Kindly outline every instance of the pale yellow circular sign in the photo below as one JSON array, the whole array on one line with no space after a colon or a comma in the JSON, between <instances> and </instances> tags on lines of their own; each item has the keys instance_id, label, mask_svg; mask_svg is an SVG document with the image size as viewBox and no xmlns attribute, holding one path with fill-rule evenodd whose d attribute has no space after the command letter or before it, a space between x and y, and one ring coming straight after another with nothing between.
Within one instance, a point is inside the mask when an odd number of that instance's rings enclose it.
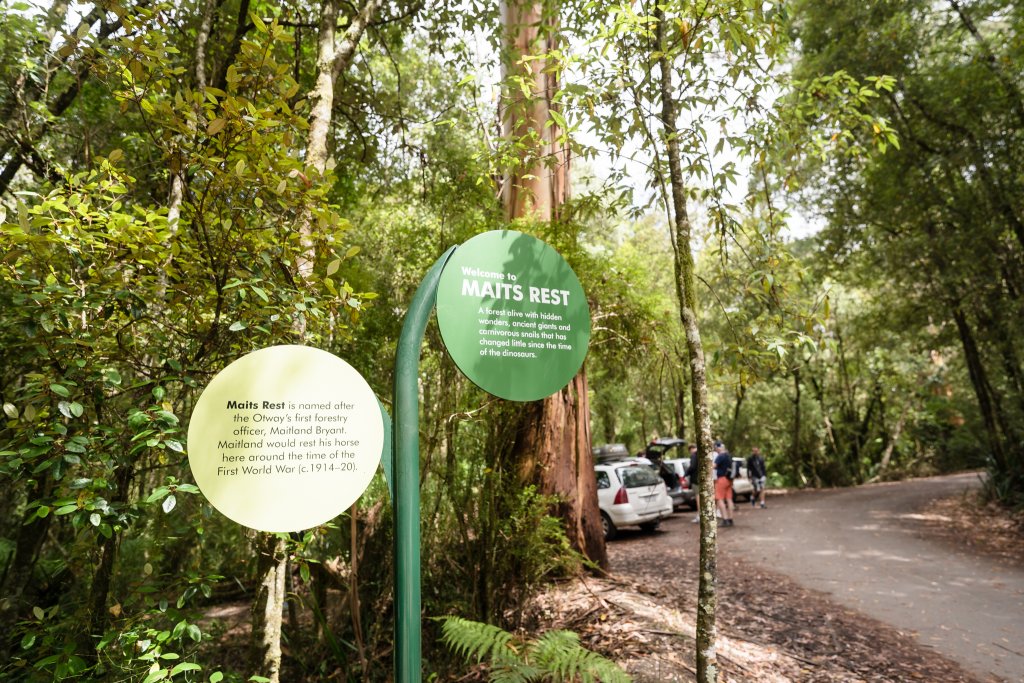
<instances>
[{"instance_id":1,"label":"pale yellow circular sign","mask_svg":"<svg viewBox=\"0 0 1024 683\"><path fill-rule=\"evenodd\" d=\"M304 346L287 345L264 348L238 359L217 374L202 393L194 409L188 431L188 460L198 487L216 509L239 524L262 531L285 532L309 529L332 519L351 506L367 488L380 461L384 440L384 428L379 403L365 379L345 361L327 352Z\"/></svg>"}]
</instances>

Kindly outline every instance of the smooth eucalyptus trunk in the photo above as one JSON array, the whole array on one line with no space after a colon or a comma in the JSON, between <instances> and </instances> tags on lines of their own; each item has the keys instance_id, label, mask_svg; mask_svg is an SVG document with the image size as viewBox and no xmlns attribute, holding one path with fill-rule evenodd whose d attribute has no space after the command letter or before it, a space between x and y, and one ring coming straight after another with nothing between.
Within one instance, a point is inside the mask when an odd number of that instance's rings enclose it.
<instances>
[{"instance_id":1,"label":"smooth eucalyptus trunk","mask_svg":"<svg viewBox=\"0 0 1024 683\"><path fill-rule=\"evenodd\" d=\"M279 683L281 668L281 639L286 591L286 576L288 569L288 556L285 540L274 534L258 532L256 542L258 587L252 609L252 647L257 667L256 674L268 679L272 683Z\"/></svg>"},{"instance_id":2,"label":"smooth eucalyptus trunk","mask_svg":"<svg viewBox=\"0 0 1024 683\"><path fill-rule=\"evenodd\" d=\"M677 114L671 78L673 69L666 55L666 21L663 8L659 5L655 10L657 24L655 49L659 54L660 86L662 103L661 118L667 151L671 185L671 220L674 254L676 291L684 330L692 380L691 388L695 422L695 433L701 469L699 486L700 544L698 597L696 625L696 658L698 683L712 683L717 680L718 671L716 650L717 574L717 531L714 513L711 425L708 402L706 368L697 314L697 298L695 288L695 266L691 246L691 229L686 202L687 189L682 176L681 155L678 144Z\"/></svg>"},{"instance_id":3,"label":"smooth eucalyptus trunk","mask_svg":"<svg viewBox=\"0 0 1024 683\"><path fill-rule=\"evenodd\" d=\"M315 83L307 96L312 105L305 154L306 169L319 182L326 172L329 155L329 131L332 117L336 82L351 62L358 44L368 24L380 7L380 0L368 0L353 18L338 41L336 34L336 26L341 5L340 0L325 0L321 5L317 50ZM285 586L284 577L288 569L288 558L284 542L273 535L261 533L256 542L260 552L259 577L261 595L253 614L253 644L264 671L262 675L271 678L272 683L278 683L281 666L281 638ZM301 248L294 265L297 283L302 286L310 280L316 260L315 245L311 212L307 210L299 216L297 227ZM297 318L295 325L296 336L301 340L305 334L306 325L303 318Z\"/></svg>"},{"instance_id":4,"label":"smooth eucalyptus trunk","mask_svg":"<svg viewBox=\"0 0 1024 683\"><path fill-rule=\"evenodd\" d=\"M503 136L533 147L524 151L519 164L502 181L501 196L508 220L523 218L546 222L557 220L568 193L569 149L557 141L561 133L557 125L548 125L559 76L546 59L522 60L526 56L543 56L557 45L557 6L540 2L512 0L501 3L503 76L519 76L531 85L529 97L517 88L510 88L502 102ZM607 567L607 557L600 520L591 448L590 413L585 370L581 370L570 385L542 401L531 403L522 413L513 450L521 482L536 485L541 493L559 497L558 509L571 544L602 569Z\"/></svg>"},{"instance_id":5,"label":"smooth eucalyptus trunk","mask_svg":"<svg viewBox=\"0 0 1024 683\"><path fill-rule=\"evenodd\" d=\"M802 478L805 469L802 457L802 451L800 446L802 426L801 395L801 373L799 367L793 370L794 391L793 406L793 429L791 443L791 462Z\"/></svg>"}]
</instances>

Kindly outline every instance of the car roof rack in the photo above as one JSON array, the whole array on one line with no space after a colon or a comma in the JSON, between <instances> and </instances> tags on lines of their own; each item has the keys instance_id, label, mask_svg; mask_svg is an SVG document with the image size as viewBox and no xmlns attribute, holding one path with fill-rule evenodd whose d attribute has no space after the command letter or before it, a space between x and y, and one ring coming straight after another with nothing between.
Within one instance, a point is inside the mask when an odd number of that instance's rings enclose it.
<instances>
[{"instance_id":1,"label":"car roof rack","mask_svg":"<svg viewBox=\"0 0 1024 683\"><path fill-rule=\"evenodd\" d=\"M592 448L593 459L598 463L605 463L629 459L633 457L629 452L628 448L623 444L607 444Z\"/></svg>"}]
</instances>

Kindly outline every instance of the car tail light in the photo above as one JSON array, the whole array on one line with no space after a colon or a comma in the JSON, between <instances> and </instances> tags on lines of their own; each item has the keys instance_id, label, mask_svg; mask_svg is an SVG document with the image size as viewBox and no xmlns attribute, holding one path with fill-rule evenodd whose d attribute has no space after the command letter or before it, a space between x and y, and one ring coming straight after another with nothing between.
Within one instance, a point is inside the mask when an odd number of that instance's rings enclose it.
<instances>
[{"instance_id":1,"label":"car tail light","mask_svg":"<svg viewBox=\"0 0 1024 683\"><path fill-rule=\"evenodd\" d=\"M628 495L627 490L624 486L618 490L615 496L613 503L617 505L620 504L625 504L629 503Z\"/></svg>"}]
</instances>

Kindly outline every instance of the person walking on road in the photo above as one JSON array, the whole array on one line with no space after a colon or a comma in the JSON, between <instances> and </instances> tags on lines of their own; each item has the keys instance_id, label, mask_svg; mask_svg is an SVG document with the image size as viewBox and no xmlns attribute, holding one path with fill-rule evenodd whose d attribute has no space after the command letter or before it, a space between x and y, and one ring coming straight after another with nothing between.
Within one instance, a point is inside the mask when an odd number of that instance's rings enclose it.
<instances>
[{"instance_id":1,"label":"person walking on road","mask_svg":"<svg viewBox=\"0 0 1024 683\"><path fill-rule=\"evenodd\" d=\"M746 460L747 473L753 489L750 499L753 507L759 502L762 509L766 507L765 499L766 491L766 468L765 461L758 446L752 447L752 453Z\"/></svg>"},{"instance_id":2,"label":"person walking on road","mask_svg":"<svg viewBox=\"0 0 1024 683\"><path fill-rule=\"evenodd\" d=\"M716 441L715 446L716 455L714 460L715 476L715 499L721 518L722 526L733 526L733 493L732 480L734 473L732 458L722 442Z\"/></svg>"}]
</instances>

